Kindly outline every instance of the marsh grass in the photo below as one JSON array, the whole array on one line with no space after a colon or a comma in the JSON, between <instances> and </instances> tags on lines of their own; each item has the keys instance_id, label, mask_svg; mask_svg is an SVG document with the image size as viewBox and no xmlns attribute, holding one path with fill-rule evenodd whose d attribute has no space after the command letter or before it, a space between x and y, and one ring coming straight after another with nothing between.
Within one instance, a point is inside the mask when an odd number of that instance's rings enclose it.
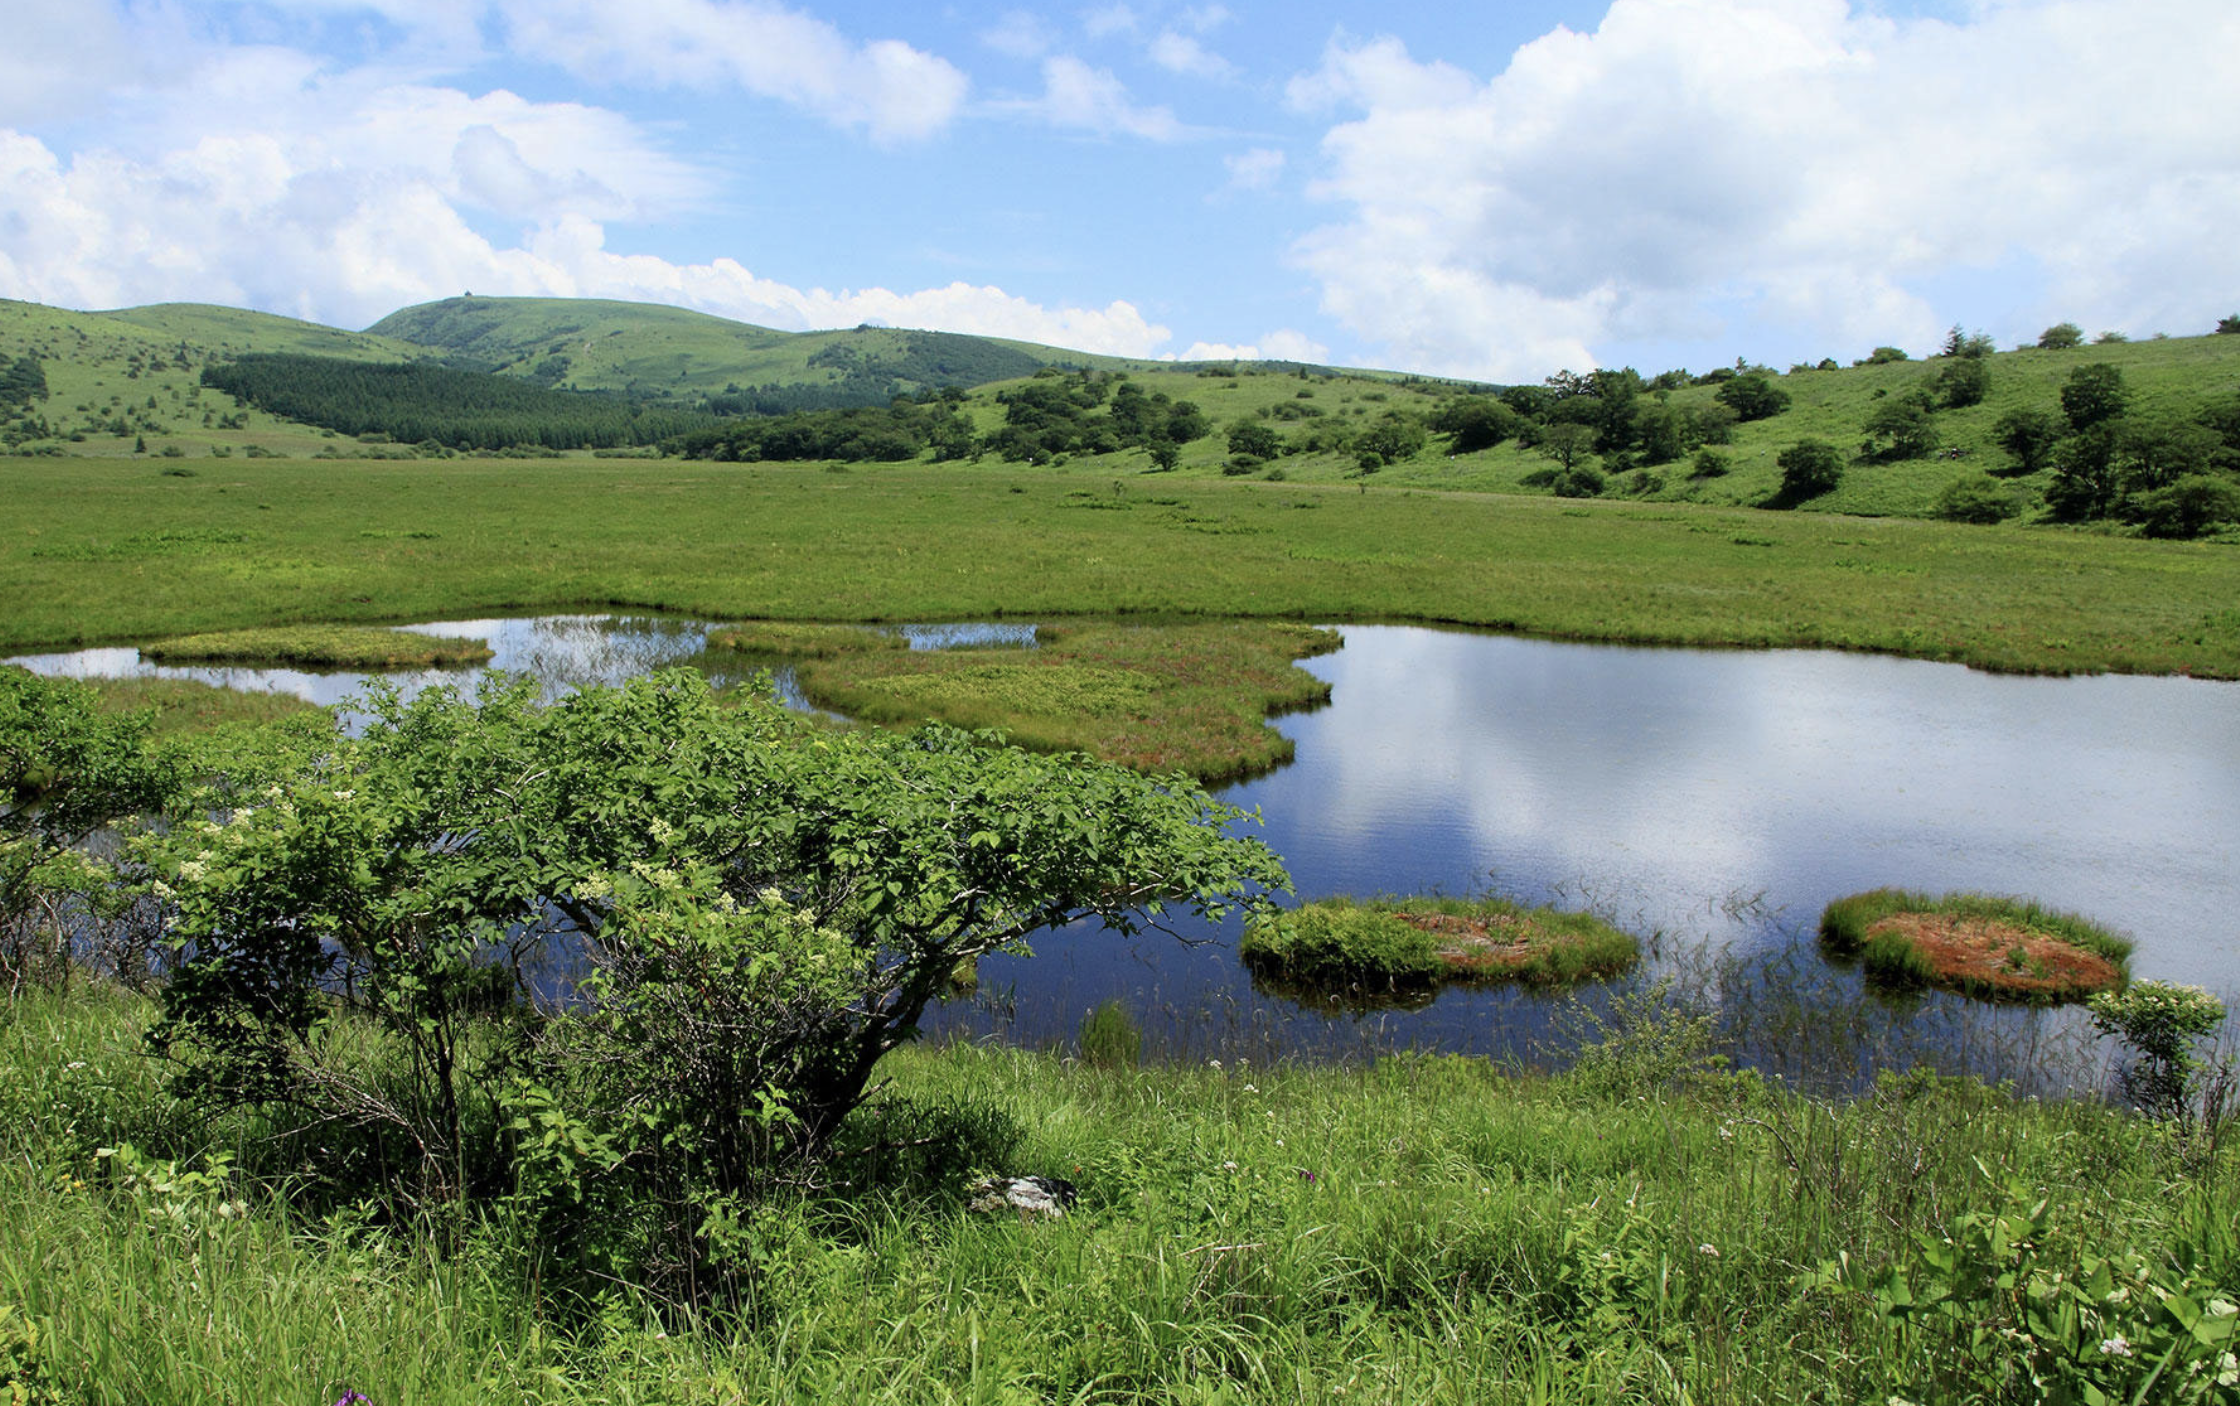
<instances>
[{"instance_id":1,"label":"marsh grass","mask_svg":"<svg viewBox=\"0 0 2240 1406\"><path fill-rule=\"evenodd\" d=\"M1240 941L1239 954L1257 976L1297 988L1320 989L1325 995L1371 997L1425 989L1446 981L1517 981L1537 985L1561 985L1616 975L1633 966L1642 955L1639 940L1591 913L1525 906L1497 896L1474 899L1435 897L1359 900L1340 896L1254 918Z\"/></svg>"},{"instance_id":2,"label":"marsh grass","mask_svg":"<svg viewBox=\"0 0 2240 1406\"><path fill-rule=\"evenodd\" d=\"M152 735L161 737L204 732L235 725L258 726L272 721L318 711L318 705L291 694L226 688L186 679L141 677L83 680L97 695L104 711L118 713L146 711L153 713Z\"/></svg>"},{"instance_id":3,"label":"marsh grass","mask_svg":"<svg viewBox=\"0 0 2240 1406\"><path fill-rule=\"evenodd\" d=\"M1630 1402L1939 1400L1939 1382L2014 1359L1974 1359L1967 1334L1885 1318L1872 1287L1886 1270L1972 1293L1971 1279L1932 1279L1918 1236L2046 1203L2029 1250L2047 1273L2134 1251L2229 1298L2240 1284L2240 1182L2230 1155L2176 1174L2166 1128L2090 1100L2040 1102L1971 1080L1892 1074L1843 1099L1803 1096L1776 1080L1707 1068L1670 1080L1656 1041L1636 1037L1609 1057L1645 1077L1612 1079L1508 1071L1481 1060L1399 1052L1365 1063L1314 1066L1259 1061L1104 1067L976 1044L905 1047L883 1062L884 1100L859 1116L847 1183L779 1199L753 1220L755 1298L741 1317L676 1315L620 1286L573 1305L540 1290L537 1247L494 1201L467 1207L464 1234L347 1206L304 1211L298 1184L241 1120L205 1124L171 1103L136 1042L149 1008L120 995L87 993L11 1007L0 1054L0 1303L37 1331L38 1369L67 1402L332 1401L353 1388L381 1406L399 1402L830 1401ZM1064 1176L1082 1190L1073 1215L1049 1225L965 1214L958 1186L979 1170Z\"/></svg>"},{"instance_id":4,"label":"marsh grass","mask_svg":"<svg viewBox=\"0 0 2240 1406\"><path fill-rule=\"evenodd\" d=\"M1246 622L1068 623L1040 628L1037 648L962 648L904 653L884 651L806 659L796 666L795 679L809 701L864 721L909 724L932 718L960 727L999 729L1015 743L1042 750L1083 751L1150 772L1185 771L1208 783L1269 770L1292 756L1293 742L1266 725L1269 715L1327 701L1330 685L1295 667L1295 660L1337 648L1337 633L1284 622Z\"/></svg>"},{"instance_id":5,"label":"marsh grass","mask_svg":"<svg viewBox=\"0 0 2240 1406\"><path fill-rule=\"evenodd\" d=\"M174 637L141 646L142 656L163 663L284 664L315 668L368 670L469 665L489 661L494 651L482 640L437 636L378 627L328 624L239 630Z\"/></svg>"},{"instance_id":6,"label":"marsh grass","mask_svg":"<svg viewBox=\"0 0 2240 1406\"><path fill-rule=\"evenodd\" d=\"M2120 987L2128 978L2128 961L2133 945L2128 939L2080 915L2049 909L2031 900L1967 892L1933 895L1886 887L1834 900L1823 912L1819 927L1820 940L1833 954L1858 960L1869 979L1894 988L1936 985L1987 999L2056 1003L2079 1001L2097 991Z\"/></svg>"},{"instance_id":7,"label":"marsh grass","mask_svg":"<svg viewBox=\"0 0 2240 1406\"><path fill-rule=\"evenodd\" d=\"M119 641L310 619L367 623L452 618L476 612L638 608L719 621L755 617L837 621L1036 619L1095 616L1432 621L1578 639L1717 646L1869 649L2020 671L2186 672L2240 678L2240 555L2211 544L2141 542L2103 535L1650 503L1591 502L1226 480L1161 480L1161 503L1129 495L1130 511L1079 512L1067 495L1083 481L1066 471L907 465L835 477L812 468L575 460L333 466L275 459L239 460L195 480L115 478L88 461L0 459L0 484L19 530L0 541L0 570L14 583L0 625L0 650ZM1771 545L1733 547L1737 534Z\"/></svg>"},{"instance_id":8,"label":"marsh grass","mask_svg":"<svg viewBox=\"0 0 2240 1406\"><path fill-rule=\"evenodd\" d=\"M783 621L751 621L715 630L709 635L709 647L755 656L793 660L830 658L857 653L908 650L908 639L894 632L867 627Z\"/></svg>"}]
</instances>

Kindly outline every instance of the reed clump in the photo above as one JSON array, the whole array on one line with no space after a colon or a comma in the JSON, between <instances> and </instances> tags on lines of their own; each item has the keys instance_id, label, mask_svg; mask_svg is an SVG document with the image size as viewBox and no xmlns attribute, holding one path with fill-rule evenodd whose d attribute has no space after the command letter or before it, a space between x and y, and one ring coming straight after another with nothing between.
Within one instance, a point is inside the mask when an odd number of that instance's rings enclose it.
<instances>
[{"instance_id":1,"label":"reed clump","mask_svg":"<svg viewBox=\"0 0 2240 1406\"><path fill-rule=\"evenodd\" d=\"M1824 910L1819 929L1822 942L1836 955L1858 959L1870 980L1892 987L1937 986L1988 999L2054 1004L2074 1002L2127 984L2130 940L2080 915L2049 909L2029 899L1965 892L1934 895L1886 887L1838 899Z\"/></svg>"}]
</instances>

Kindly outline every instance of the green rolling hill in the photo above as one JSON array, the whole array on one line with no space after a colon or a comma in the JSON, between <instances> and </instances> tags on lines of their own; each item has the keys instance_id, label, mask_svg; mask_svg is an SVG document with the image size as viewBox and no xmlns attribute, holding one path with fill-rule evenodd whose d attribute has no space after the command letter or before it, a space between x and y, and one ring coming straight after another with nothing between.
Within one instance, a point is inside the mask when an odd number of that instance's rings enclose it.
<instances>
[{"instance_id":1,"label":"green rolling hill","mask_svg":"<svg viewBox=\"0 0 2240 1406\"><path fill-rule=\"evenodd\" d=\"M789 333L679 308L610 301L542 298L479 298L469 296L402 309L374 324L368 333L452 357L453 361L563 389L621 392L639 397L752 399L759 389L761 401L717 408L760 410L879 404L896 395L951 386L966 388L1029 375L1046 365L1118 367L1118 359L974 336L865 326L847 330Z\"/></svg>"}]
</instances>

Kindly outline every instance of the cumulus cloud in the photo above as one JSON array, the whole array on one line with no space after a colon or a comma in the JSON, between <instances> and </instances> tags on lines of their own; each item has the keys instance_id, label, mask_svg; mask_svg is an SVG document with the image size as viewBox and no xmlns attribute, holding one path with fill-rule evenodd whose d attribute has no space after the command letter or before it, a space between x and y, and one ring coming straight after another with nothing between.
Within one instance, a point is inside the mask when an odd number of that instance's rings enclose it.
<instances>
[{"instance_id":1,"label":"cumulus cloud","mask_svg":"<svg viewBox=\"0 0 2240 1406\"><path fill-rule=\"evenodd\" d=\"M1286 165L1286 154L1278 148L1253 148L1244 152L1223 157L1224 164L1229 173L1229 188L1240 190L1265 190L1273 187Z\"/></svg>"},{"instance_id":2,"label":"cumulus cloud","mask_svg":"<svg viewBox=\"0 0 2240 1406\"><path fill-rule=\"evenodd\" d=\"M270 135L214 137L146 162L103 151L65 162L36 137L0 129L0 295L72 307L110 307L176 299L255 306L321 321L361 326L401 306L473 289L492 294L598 297L668 303L795 331L870 321L1024 339L1125 356L1153 356L1173 335L1123 300L1098 308L1046 306L990 286L959 283L918 291L802 289L757 276L732 258L691 265L610 251L603 223L575 209L551 214L514 245L496 242L473 229L460 211L470 198L500 198L550 153L553 133L528 124L465 121L499 114L468 102L450 118L451 136L416 165L350 168L334 164L331 146L303 147ZM597 187L600 176L577 167L577 179Z\"/></svg>"},{"instance_id":3,"label":"cumulus cloud","mask_svg":"<svg viewBox=\"0 0 2240 1406\"><path fill-rule=\"evenodd\" d=\"M962 108L970 84L963 73L946 60L892 39L859 44L819 18L758 0L642 0L624 7L603 0L498 0L514 47L594 80L622 80L658 85L737 86L751 93L791 103L844 127L860 128L878 142L923 139L946 128Z\"/></svg>"},{"instance_id":4,"label":"cumulus cloud","mask_svg":"<svg viewBox=\"0 0 2240 1406\"><path fill-rule=\"evenodd\" d=\"M1168 29L1156 36L1149 47L1149 55L1156 64L1170 72L1208 79L1222 79L1234 75L1236 67L1225 58L1205 48L1197 38Z\"/></svg>"},{"instance_id":5,"label":"cumulus cloud","mask_svg":"<svg viewBox=\"0 0 2240 1406\"><path fill-rule=\"evenodd\" d=\"M1133 9L1125 3L1114 3L1093 8L1084 12L1082 18L1083 27L1090 37L1099 39L1135 31L1138 25L1138 19Z\"/></svg>"},{"instance_id":6,"label":"cumulus cloud","mask_svg":"<svg viewBox=\"0 0 2240 1406\"><path fill-rule=\"evenodd\" d=\"M1032 59L1039 58L1055 47L1055 41L1045 21L1039 16L1027 11L1014 10L1006 13L990 28L982 32L982 41L991 48L1015 58Z\"/></svg>"},{"instance_id":7,"label":"cumulus cloud","mask_svg":"<svg viewBox=\"0 0 2240 1406\"><path fill-rule=\"evenodd\" d=\"M1329 348L1292 329L1281 329L1268 333L1253 344L1235 344L1196 342L1178 355L1163 358L1184 361L1274 360L1323 364L1329 360Z\"/></svg>"},{"instance_id":8,"label":"cumulus cloud","mask_svg":"<svg viewBox=\"0 0 2240 1406\"><path fill-rule=\"evenodd\" d=\"M1175 141L1192 134L1165 106L1146 107L1135 104L1124 83L1106 69L1095 68L1075 56L1056 56L1043 63L1045 91L1041 99L1009 104L1010 109L1030 113L1056 126L1083 129L1107 135L1123 134L1155 141Z\"/></svg>"},{"instance_id":9,"label":"cumulus cloud","mask_svg":"<svg viewBox=\"0 0 2240 1406\"><path fill-rule=\"evenodd\" d=\"M1395 40L1340 40L1286 91L1295 110L1352 110L1324 139L1327 173L1310 189L1347 213L1298 242L1292 256L1320 281L1325 309L1408 365L1499 379L1591 364L1594 347L1619 340L1716 337L1723 307L1741 305L1842 345L1934 341L1941 319L1918 285L1962 268L2022 264L2043 276L2043 304L2014 312L2027 325L2056 316L2134 329L2195 324L2240 281L2239 99L2228 56L2240 52L2240 14L2224 0L2020 0L1972 8L1966 21L1893 20L1842 0L1617 0L1591 35L1560 29L1519 50L1505 71L1483 82L1447 64L1418 62Z\"/></svg>"}]
</instances>

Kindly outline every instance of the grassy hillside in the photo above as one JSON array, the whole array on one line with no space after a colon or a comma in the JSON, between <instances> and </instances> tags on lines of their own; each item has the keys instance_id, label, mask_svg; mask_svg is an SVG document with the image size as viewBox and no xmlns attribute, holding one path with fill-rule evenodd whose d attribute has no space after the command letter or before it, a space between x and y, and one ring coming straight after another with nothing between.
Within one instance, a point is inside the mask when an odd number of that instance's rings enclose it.
<instances>
[{"instance_id":1,"label":"grassy hillside","mask_svg":"<svg viewBox=\"0 0 2240 1406\"><path fill-rule=\"evenodd\" d=\"M1802 505L1803 511L1882 516L1928 516L1940 491L1964 473L2001 472L2010 462L1993 438L1993 426L2011 410L2039 409L2060 415L2060 387L2075 368L2102 362L2118 367L2133 396L2132 415L2186 414L2208 401L2240 395L2240 336L2207 335L2049 351L2017 350L1989 356L1990 392L1979 405L1935 413L1940 457L1885 463L1854 463L1837 491ZM1936 359L1793 372L1772 378L1792 398L1789 409L1768 419L1735 426L1726 476L1694 481L1686 459L1614 476L1607 496L1751 507L1769 500L1780 483L1776 455L1802 437L1822 437L1853 455L1861 445L1861 428L1876 405L1932 381L1951 361ZM1132 377L1145 387L1195 401L1221 431L1243 419L1268 424L1293 444L1320 424L1366 426L1391 410L1426 417L1461 388L1438 381L1243 365L1138 369ZM1543 492L1522 482L1551 463L1547 455L1509 440L1487 450L1452 456L1445 436L1433 435L1421 453L1377 471L1375 484L1494 493ZM1254 474L1277 470L1289 481L1337 483L1359 476L1353 453L1286 453ZM1185 447L1177 474L1218 477L1231 455L1219 432ZM1142 452L1073 461L1073 466L1097 472L1137 471L1147 462ZM971 405L983 432L1003 422L994 397L1004 385L976 391ZM1673 389L1667 403L1682 409L1714 405L1717 385ZM2049 472L2009 479L2035 515Z\"/></svg>"},{"instance_id":2,"label":"grassy hillside","mask_svg":"<svg viewBox=\"0 0 2240 1406\"><path fill-rule=\"evenodd\" d=\"M92 315L0 302L0 360L31 355L47 367L48 397L29 408L48 433L0 430L16 450L112 458L254 454L396 457L411 451L293 425L198 385L203 365L242 352L295 351L373 360L437 357L558 388L625 392L650 403L681 401L728 412L774 408L768 395L820 394L882 404L891 393L974 385L961 411L982 438L1004 428L1003 394L1050 364L1079 364L1129 376L1140 389L1198 405L1214 432L1181 447L1177 477L1236 475L1338 485L1363 476L1352 441L1390 418L1420 426L1472 387L1425 378L1280 364L1183 365L1119 361L1019 343L875 327L795 335L674 308L591 300L458 298L399 311L362 335L236 310L179 304ZM1790 403L1779 415L1735 426L1720 476L1695 476L1691 457L1633 467L1588 455L1585 464L1610 473L1603 497L1722 506L1764 505L1781 481L1776 456L1803 437L1826 439L1851 460L1839 489L1798 505L1804 512L1927 517L1956 478L1996 473L2027 521L2043 519L2051 469L2014 477L1993 430L2013 410L2059 411L2059 389L2076 368L2105 362L2126 379L2135 420L2188 415L2212 401L2240 398L2240 337L2212 335L1988 355L1988 392L1977 405L1935 412L1936 454L1887 463L1860 454L1869 415L1929 387L1957 363L1948 357L1772 375ZM1545 494L1550 455L1513 439L1463 454L1436 432L1374 474L1376 485L1472 492ZM1150 469L1147 449L1060 457L1048 465L1108 479ZM1226 431L1244 423L1275 433L1281 450L1256 466L1235 464ZM1720 386L1682 383L1639 398L1686 415L1716 407Z\"/></svg>"},{"instance_id":3,"label":"grassy hillside","mask_svg":"<svg viewBox=\"0 0 2240 1406\"><path fill-rule=\"evenodd\" d=\"M0 363L28 356L39 361L47 386L47 397L29 407L51 433L17 446L97 459L165 458L168 450L190 459L232 454L306 456L331 447L336 437L256 410L199 383L202 370L213 362L250 352L292 352L369 361L412 360L427 352L405 343L265 314L204 305L172 304L110 312L84 313L0 299Z\"/></svg>"},{"instance_id":4,"label":"grassy hillside","mask_svg":"<svg viewBox=\"0 0 2240 1406\"><path fill-rule=\"evenodd\" d=\"M496 372L525 376L559 388L624 391L639 395L716 395L731 389L770 385L837 385L861 369L892 385L889 395L943 385L975 385L1030 373L1039 366L1111 360L1031 344L873 327L793 334L678 308L602 300L465 297L405 308L374 324L369 332L463 357Z\"/></svg>"}]
</instances>

